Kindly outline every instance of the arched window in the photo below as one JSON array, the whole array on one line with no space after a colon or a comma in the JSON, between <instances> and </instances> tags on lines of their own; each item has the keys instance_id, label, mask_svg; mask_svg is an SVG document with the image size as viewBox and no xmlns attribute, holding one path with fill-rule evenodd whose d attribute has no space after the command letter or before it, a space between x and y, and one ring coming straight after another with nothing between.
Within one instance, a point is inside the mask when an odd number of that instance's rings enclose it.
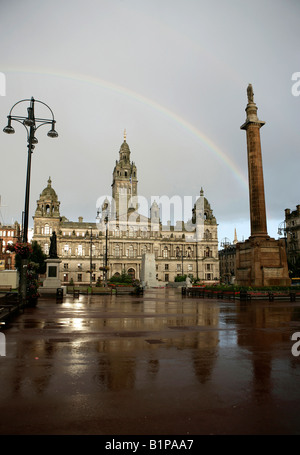
<instances>
[{"instance_id":1,"label":"arched window","mask_svg":"<svg viewBox=\"0 0 300 455\"><path fill-rule=\"evenodd\" d=\"M163 252L163 256L164 258L168 258L168 250L167 246L165 246Z\"/></svg>"},{"instance_id":2,"label":"arched window","mask_svg":"<svg viewBox=\"0 0 300 455\"><path fill-rule=\"evenodd\" d=\"M114 250L114 254L116 258L119 258L120 256L120 246L118 245L116 245Z\"/></svg>"},{"instance_id":3,"label":"arched window","mask_svg":"<svg viewBox=\"0 0 300 455\"><path fill-rule=\"evenodd\" d=\"M82 245L80 244L78 245L77 254L80 256L82 256L83 252Z\"/></svg>"},{"instance_id":4,"label":"arched window","mask_svg":"<svg viewBox=\"0 0 300 455\"><path fill-rule=\"evenodd\" d=\"M134 281L135 278L135 270L133 268L129 268L128 271L128 276L129 274Z\"/></svg>"},{"instance_id":5,"label":"arched window","mask_svg":"<svg viewBox=\"0 0 300 455\"><path fill-rule=\"evenodd\" d=\"M45 224L44 230L44 234L47 235L51 234L50 233L50 229L49 224Z\"/></svg>"}]
</instances>

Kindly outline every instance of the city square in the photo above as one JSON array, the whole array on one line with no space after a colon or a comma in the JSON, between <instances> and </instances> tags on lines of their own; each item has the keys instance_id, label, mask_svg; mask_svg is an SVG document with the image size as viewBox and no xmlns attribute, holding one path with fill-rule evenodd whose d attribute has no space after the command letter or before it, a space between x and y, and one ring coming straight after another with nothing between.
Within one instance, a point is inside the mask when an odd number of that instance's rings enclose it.
<instances>
[{"instance_id":1,"label":"city square","mask_svg":"<svg viewBox=\"0 0 300 455\"><path fill-rule=\"evenodd\" d=\"M6 357L1 357L0 402L1 409L0 434L51 435L160 435L299 434L300 393L299 388L299 357L292 354L292 334L300 330L300 302L273 301L242 302L238 300L189 298L182 296L179 289L149 289L141 296L120 295L102 296L81 295L74 298L71 293L61 302L51 299L41 299L35 309L28 308L5 325L6 345Z\"/></svg>"},{"instance_id":2,"label":"city square","mask_svg":"<svg viewBox=\"0 0 300 455\"><path fill-rule=\"evenodd\" d=\"M30 1L2 3L0 10L2 64L0 68L1 168L0 203L0 435L9 436L98 436L98 450L141 452L202 449L200 435L299 435L300 402L300 289L299 116L300 75L297 47L299 4L277 0L245 1L159 0L72 0ZM28 59L28 50L33 50L34 58Z\"/></svg>"}]
</instances>

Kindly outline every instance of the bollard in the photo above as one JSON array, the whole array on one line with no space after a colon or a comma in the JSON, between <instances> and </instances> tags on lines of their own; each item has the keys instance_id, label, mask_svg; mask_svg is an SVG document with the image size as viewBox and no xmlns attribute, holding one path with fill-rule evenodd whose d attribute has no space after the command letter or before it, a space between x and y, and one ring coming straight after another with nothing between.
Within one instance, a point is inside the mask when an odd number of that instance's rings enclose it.
<instances>
[{"instance_id":1,"label":"bollard","mask_svg":"<svg viewBox=\"0 0 300 455\"><path fill-rule=\"evenodd\" d=\"M63 289L61 288L57 288L56 293L56 300L58 301L62 301L63 299Z\"/></svg>"}]
</instances>

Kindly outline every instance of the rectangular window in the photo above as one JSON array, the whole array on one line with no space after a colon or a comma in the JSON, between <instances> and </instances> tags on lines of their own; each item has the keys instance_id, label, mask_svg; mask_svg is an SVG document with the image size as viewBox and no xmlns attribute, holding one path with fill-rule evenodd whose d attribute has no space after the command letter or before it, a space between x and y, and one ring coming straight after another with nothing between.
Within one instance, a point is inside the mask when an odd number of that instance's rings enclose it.
<instances>
[{"instance_id":1,"label":"rectangular window","mask_svg":"<svg viewBox=\"0 0 300 455\"><path fill-rule=\"evenodd\" d=\"M165 264L165 269L166 271L169 270L169 264Z\"/></svg>"},{"instance_id":2,"label":"rectangular window","mask_svg":"<svg viewBox=\"0 0 300 455\"><path fill-rule=\"evenodd\" d=\"M189 264L188 267L188 271L192 271L193 269L193 268L192 264Z\"/></svg>"},{"instance_id":3,"label":"rectangular window","mask_svg":"<svg viewBox=\"0 0 300 455\"><path fill-rule=\"evenodd\" d=\"M68 266L69 264L68 263L64 263L64 270L68 270Z\"/></svg>"},{"instance_id":4,"label":"rectangular window","mask_svg":"<svg viewBox=\"0 0 300 455\"><path fill-rule=\"evenodd\" d=\"M82 270L82 265L80 262L78 265L78 270Z\"/></svg>"},{"instance_id":5,"label":"rectangular window","mask_svg":"<svg viewBox=\"0 0 300 455\"><path fill-rule=\"evenodd\" d=\"M80 273L78 273L77 277L77 281L80 282L82 282L82 274Z\"/></svg>"},{"instance_id":6,"label":"rectangular window","mask_svg":"<svg viewBox=\"0 0 300 455\"><path fill-rule=\"evenodd\" d=\"M169 281L169 274L165 274L165 280L166 282Z\"/></svg>"},{"instance_id":7,"label":"rectangular window","mask_svg":"<svg viewBox=\"0 0 300 455\"><path fill-rule=\"evenodd\" d=\"M64 282L68 282L68 273L64 273L63 278L64 276Z\"/></svg>"}]
</instances>

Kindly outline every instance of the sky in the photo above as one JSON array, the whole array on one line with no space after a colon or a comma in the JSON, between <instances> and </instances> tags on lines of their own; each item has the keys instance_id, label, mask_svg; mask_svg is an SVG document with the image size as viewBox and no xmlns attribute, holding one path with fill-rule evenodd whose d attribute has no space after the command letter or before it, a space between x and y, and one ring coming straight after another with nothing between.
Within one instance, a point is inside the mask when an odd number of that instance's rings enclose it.
<instances>
[{"instance_id":1,"label":"sky","mask_svg":"<svg viewBox=\"0 0 300 455\"><path fill-rule=\"evenodd\" d=\"M14 121L15 135L2 134L11 107L18 101L33 97L49 106L53 112L59 137L55 139L47 137L48 125L42 125L36 133L38 142L32 155L31 168L29 224L32 228L36 203L50 176L60 202L60 214L75 222L80 215L87 221L96 221L98 199L105 195L111 196L112 172L119 153L125 128L132 161L137 165L138 194L150 201L155 196L179 197L196 200L202 187L218 223L218 236L220 243L226 238L232 242L235 228L240 241L250 236L246 132L240 129L246 118L247 86L252 83L259 119L266 122L261 131L261 137L268 229L269 235L278 239L278 227L283 220L286 207L294 211L299 203L300 98L295 73L300 72L300 2L296 0L66 0L62 1L28 0L0 1L0 147L2 159L0 187L2 223L21 222L24 207L27 164L27 139L25 127ZM50 110L40 103L36 103L35 117L51 118ZM14 115L26 116L29 103L24 101L14 108Z\"/></svg>"}]
</instances>

